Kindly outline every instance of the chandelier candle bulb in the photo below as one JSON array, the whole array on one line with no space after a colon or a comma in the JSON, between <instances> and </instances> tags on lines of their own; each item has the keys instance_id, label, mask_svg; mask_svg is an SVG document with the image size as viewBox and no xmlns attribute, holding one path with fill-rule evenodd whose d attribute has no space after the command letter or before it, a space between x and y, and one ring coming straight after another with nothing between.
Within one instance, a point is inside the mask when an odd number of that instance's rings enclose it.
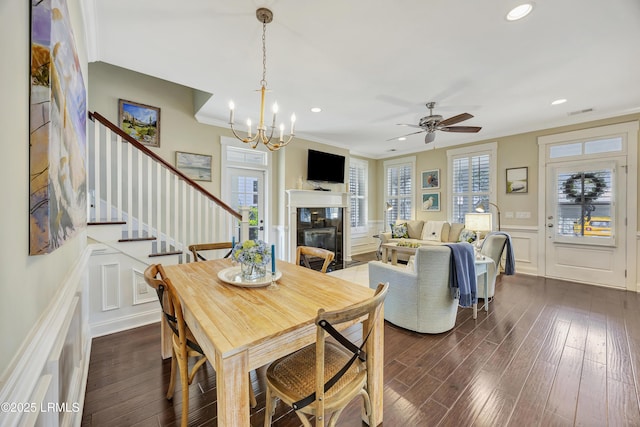
<instances>
[{"instance_id":1,"label":"chandelier candle bulb","mask_svg":"<svg viewBox=\"0 0 640 427\"><path fill-rule=\"evenodd\" d=\"M246 121L248 128L248 138L251 138L252 137L251 130L251 124L252 124L250 119L247 119L247 123Z\"/></svg>"},{"instance_id":2,"label":"chandelier candle bulb","mask_svg":"<svg viewBox=\"0 0 640 427\"><path fill-rule=\"evenodd\" d=\"M234 124L234 110L235 106L233 102L234 101L230 101L229 103L230 113L230 120L229 124Z\"/></svg>"},{"instance_id":3,"label":"chandelier candle bulb","mask_svg":"<svg viewBox=\"0 0 640 427\"><path fill-rule=\"evenodd\" d=\"M293 135L294 135L294 127L296 119L295 113L291 115L291 130L290 134Z\"/></svg>"},{"instance_id":4,"label":"chandelier candle bulb","mask_svg":"<svg viewBox=\"0 0 640 427\"><path fill-rule=\"evenodd\" d=\"M285 124L281 123L279 128L280 130L279 137L279 141L281 142L283 141L284 125Z\"/></svg>"}]
</instances>

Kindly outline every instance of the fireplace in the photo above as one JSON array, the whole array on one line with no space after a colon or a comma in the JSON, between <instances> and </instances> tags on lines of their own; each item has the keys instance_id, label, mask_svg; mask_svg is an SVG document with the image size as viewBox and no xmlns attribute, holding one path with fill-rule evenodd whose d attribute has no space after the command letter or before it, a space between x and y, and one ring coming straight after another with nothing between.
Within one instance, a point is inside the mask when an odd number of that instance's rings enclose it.
<instances>
[{"instance_id":1,"label":"fireplace","mask_svg":"<svg viewBox=\"0 0 640 427\"><path fill-rule=\"evenodd\" d=\"M330 250L335 253L335 259L329 270L334 270L343 268L345 262L350 260L349 242L349 226L344 224L344 218L348 218L348 209L349 194L333 192L296 190L288 190L288 223L287 236L289 261L294 263L296 247L300 245L317 247ZM317 269L323 264L320 262ZM311 263L313 268L315 263Z\"/></svg>"},{"instance_id":2,"label":"fireplace","mask_svg":"<svg viewBox=\"0 0 640 427\"><path fill-rule=\"evenodd\" d=\"M297 246L309 246L326 249L334 252L335 258L329 268L330 270L341 269L344 263L343 256L343 207L337 207L329 208L325 207L299 207L296 212L297 224L297 237L296 242Z\"/></svg>"}]
</instances>

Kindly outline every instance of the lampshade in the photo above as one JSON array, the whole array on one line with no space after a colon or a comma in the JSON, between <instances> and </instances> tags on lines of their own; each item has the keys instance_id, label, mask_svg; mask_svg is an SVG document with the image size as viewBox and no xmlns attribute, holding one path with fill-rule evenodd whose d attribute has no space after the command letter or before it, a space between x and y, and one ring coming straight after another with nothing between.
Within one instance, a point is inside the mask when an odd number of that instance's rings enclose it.
<instances>
[{"instance_id":1,"label":"lampshade","mask_svg":"<svg viewBox=\"0 0 640 427\"><path fill-rule=\"evenodd\" d=\"M487 232L492 230L492 213L466 213L465 216L465 228L473 231L480 232Z\"/></svg>"}]
</instances>

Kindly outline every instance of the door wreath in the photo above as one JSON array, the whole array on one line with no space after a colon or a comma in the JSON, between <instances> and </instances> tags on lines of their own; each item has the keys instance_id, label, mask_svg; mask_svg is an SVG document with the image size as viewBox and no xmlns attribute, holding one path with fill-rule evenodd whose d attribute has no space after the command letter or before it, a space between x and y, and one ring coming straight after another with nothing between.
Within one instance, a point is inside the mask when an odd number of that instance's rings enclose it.
<instances>
[{"instance_id":1,"label":"door wreath","mask_svg":"<svg viewBox=\"0 0 640 427\"><path fill-rule=\"evenodd\" d=\"M606 184L603 179L598 177L592 173L587 173L583 174L575 174L566 180L564 186L564 194L575 202L581 201L583 196L585 201L591 201L595 200L603 194ZM581 184L584 180L584 192Z\"/></svg>"}]
</instances>

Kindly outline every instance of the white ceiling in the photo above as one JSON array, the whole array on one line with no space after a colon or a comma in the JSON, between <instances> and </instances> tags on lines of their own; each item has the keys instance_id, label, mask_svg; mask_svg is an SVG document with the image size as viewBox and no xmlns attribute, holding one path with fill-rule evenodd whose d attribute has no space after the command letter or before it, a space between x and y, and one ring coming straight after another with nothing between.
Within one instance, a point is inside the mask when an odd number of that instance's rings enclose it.
<instances>
[{"instance_id":1,"label":"white ceiling","mask_svg":"<svg viewBox=\"0 0 640 427\"><path fill-rule=\"evenodd\" d=\"M214 94L197 115L200 121L228 128L229 99L236 103L236 122L243 122L250 116L256 124L259 107L258 89L262 71L261 24L254 15L258 6L271 8L275 20L267 26L268 105L277 100L285 124L293 111L297 115L296 134L301 138L347 148L356 154L377 158L425 150L424 132L402 141L384 141L413 131L396 123L414 123L427 114L426 101L437 101L435 112L447 118L466 111L475 117L459 125L483 126L479 134L437 133L435 147L443 147L640 111L640 0L536 0L533 12L521 21L509 22L504 18L509 9L521 2L509 0L413 0L391 1L369 0L187 0L89 0L85 3L90 61L101 61ZM552 100L567 98L566 104L551 106ZM321 113L309 112L315 105L324 109ZM573 115L568 114L587 109L594 111Z\"/></svg>"}]
</instances>

